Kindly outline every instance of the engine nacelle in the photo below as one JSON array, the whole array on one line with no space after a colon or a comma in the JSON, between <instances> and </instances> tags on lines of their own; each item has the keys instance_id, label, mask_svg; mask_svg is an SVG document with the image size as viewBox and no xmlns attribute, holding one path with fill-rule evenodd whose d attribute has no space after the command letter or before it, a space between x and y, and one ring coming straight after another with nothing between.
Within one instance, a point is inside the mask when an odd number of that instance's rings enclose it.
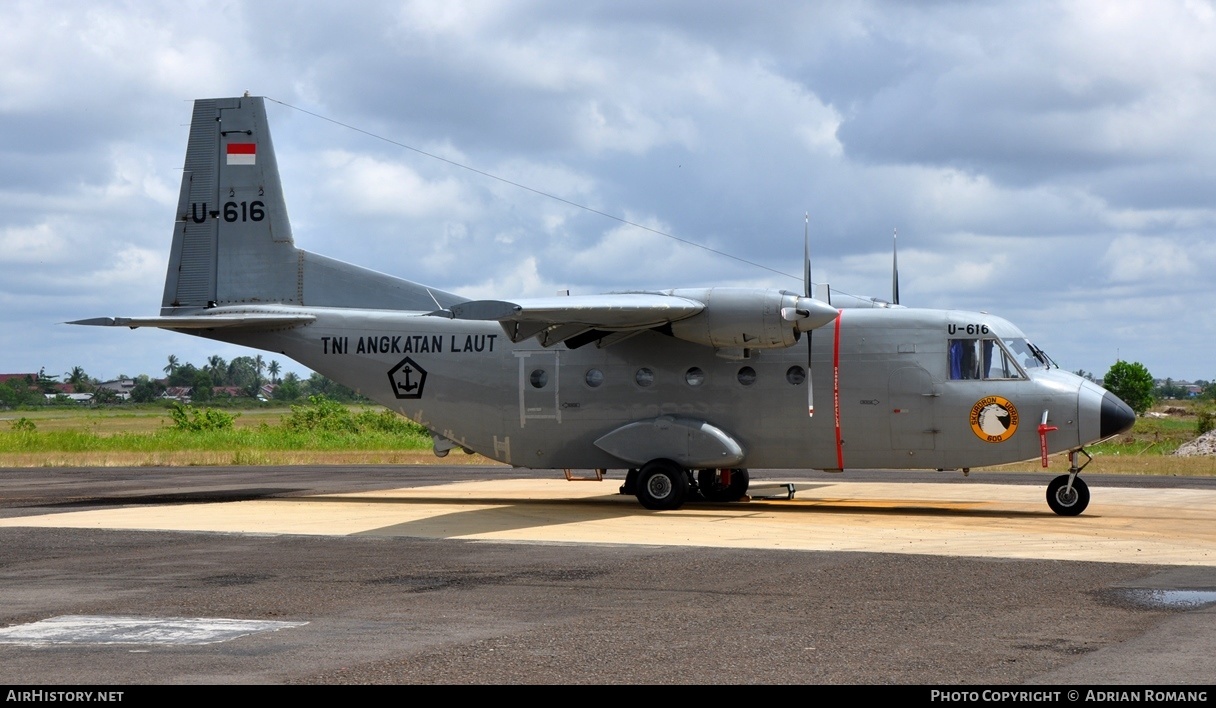
<instances>
[{"instance_id":1,"label":"engine nacelle","mask_svg":"<svg viewBox=\"0 0 1216 708\"><path fill-rule=\"evenodd\" d=\"M681 339L717 348L734 348L757 349L790 347L799 341L801 332L821 326L835 319L838 311L826 303L785 291L741 288L708 288L704 289L674 289L664 293L705 303L705 309L694 316L671 322L671 335Z\"/></svg>"}]
</instances>

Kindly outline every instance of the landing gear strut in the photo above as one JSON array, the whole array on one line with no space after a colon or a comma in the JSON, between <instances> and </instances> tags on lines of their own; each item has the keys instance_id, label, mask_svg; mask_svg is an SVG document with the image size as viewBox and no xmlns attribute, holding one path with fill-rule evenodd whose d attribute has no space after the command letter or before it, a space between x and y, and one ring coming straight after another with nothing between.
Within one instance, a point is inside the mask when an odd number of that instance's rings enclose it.
<instances>
[{"instance_id":1,"label":"landing gear strut","mask_svg":"<svg viewBox=\"0 0 1216 708\"><path fill-rule=\"evenodd\" d=\"M705 500L712 502L736 502L743 498L747 491L749 484L749 475L747 469L737 468L731 469L704 469L699 471L697 477L698 488Z\"/></svg>"},{"instance_id":2,"label":"landing gear strut","mask_svg":"<svg viewBox=\"0 0 1216 708\"><path fill-rule=\"evenodd\" d=\"M1087 484L1077 475L1092 461L1092 457L1082 449L1077 449L1069 452L1070 469L1068 474L1057 477L1050 482L1047 488L1047 503L1054 512L1062 516L1075 516L1081 514L1089 504L1090 496ZM1085 456L1085 462L1078 467L1077 458L1078 453Z\"/></svg>"}]
</instances>

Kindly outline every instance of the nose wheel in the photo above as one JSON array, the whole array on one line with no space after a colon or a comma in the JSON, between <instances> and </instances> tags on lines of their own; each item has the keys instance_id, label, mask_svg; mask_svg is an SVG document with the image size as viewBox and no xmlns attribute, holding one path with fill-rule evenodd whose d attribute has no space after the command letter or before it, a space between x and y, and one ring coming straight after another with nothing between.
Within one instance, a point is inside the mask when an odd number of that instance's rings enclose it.
<instances>
[{"instance_id":1,"label":"nose wheel","mask_svg":"<svg viewBox=\"0 0 1216 708\"><path fill-rule=\"evenodd\" d=\"M1090 496L1087 484L1078 476L1081 471L1093 459L1082 448L1069 452L1070 468L1069 473L1055 478L1049 483L1046 494L1047 502L1052 511L1061 516L1075 516L1081 514L1089 504ZM1077 457L1078 453L1086 456L1086 461L1081 465L1077 466Z\"/></svg>"}]
</instances>

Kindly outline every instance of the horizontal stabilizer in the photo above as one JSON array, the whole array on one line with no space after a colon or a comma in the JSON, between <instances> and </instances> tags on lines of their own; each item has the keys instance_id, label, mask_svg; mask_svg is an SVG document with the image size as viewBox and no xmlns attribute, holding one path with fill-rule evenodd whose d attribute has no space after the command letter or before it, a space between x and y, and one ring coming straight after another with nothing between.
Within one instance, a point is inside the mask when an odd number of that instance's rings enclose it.
<instances>
[{"instance_id":1,"label":"horizontal stabilizer","mask_svg":"<svg viewBox=\"0 0 1216 708\"><path fill-rule=\"evenodd\" d=\"M67 322L67 324L101 326L127 327L131 328L148 327L168 329L267 328L304 325L315 321L316 316L305 314L247 314L147 317L101 317Z\"/></svg>"}]
</instances>

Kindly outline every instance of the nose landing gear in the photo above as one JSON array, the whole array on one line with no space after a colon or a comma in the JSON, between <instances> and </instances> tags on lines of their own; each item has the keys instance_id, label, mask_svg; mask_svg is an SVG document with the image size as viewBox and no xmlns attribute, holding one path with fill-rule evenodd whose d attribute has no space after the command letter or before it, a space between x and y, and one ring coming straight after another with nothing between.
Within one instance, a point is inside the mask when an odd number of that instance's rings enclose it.
<instances>
[{"instance_id":1,"label":"nose landing gear","mask_svg":"<svg viewBox=\"0 0 1216 708\"><path fill-rule=\"evenodd\" d=\"M1075 516L1081 514L1089 504L1090 496L1087 484L1079 478L1079 474L1093 459L1082 447L1069 452L1070 469L1068 474L1062 475L1055 478L1048 484L1046 496L1049 507L1057 514L1063 516ZM1078 453L1085 456L1085 462L1078 467L1077 463Z\"/></svg>"}]
</instances>

